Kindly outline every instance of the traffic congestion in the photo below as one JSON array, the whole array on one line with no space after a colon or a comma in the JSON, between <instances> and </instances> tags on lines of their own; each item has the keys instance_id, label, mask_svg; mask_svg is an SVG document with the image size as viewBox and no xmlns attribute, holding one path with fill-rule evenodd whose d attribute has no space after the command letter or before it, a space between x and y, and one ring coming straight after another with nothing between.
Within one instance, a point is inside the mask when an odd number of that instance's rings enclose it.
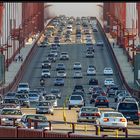
<instances>
[{"instance_id":1,"label":"traffic congestion","mask_svg":"<svg viewBox=\"0 0 140 140\"><path fill-rule=\"evenodd\" d=\"M55 116L56 110L61 108L66 107L69 112L74 110L77 113L75 122L83 123L84 122L92 123L100 125L100 130L103 131L107 129L112 129L111 126L116 126L119 130L124 131L127 126L138 125L140 124L140 113L139 108L140 104L139 99L133 97L121 84L120 80L104 40L98 27L96 19L92 17L67 17L64 14L52 19L44 31L43 40L38 42L38 51L31 63L28 67L22 79L18 85L16 91L10 91L3 96L1 96L1 110L0 115L2 118L1 124L7 126L12 125L12 119L9 118L13 115L16 119L16 125L24 128L28 128L28 118L34 119L42 121L38 126L37 129L49 129L48 118L52 118ZM30 108L34 108L35 113L29 112ZM27 111L22 111L25 107ZM52 130L56 130L54 126ZM60 111L61 115L62 111Z\"/></svg>"}]
</instances>

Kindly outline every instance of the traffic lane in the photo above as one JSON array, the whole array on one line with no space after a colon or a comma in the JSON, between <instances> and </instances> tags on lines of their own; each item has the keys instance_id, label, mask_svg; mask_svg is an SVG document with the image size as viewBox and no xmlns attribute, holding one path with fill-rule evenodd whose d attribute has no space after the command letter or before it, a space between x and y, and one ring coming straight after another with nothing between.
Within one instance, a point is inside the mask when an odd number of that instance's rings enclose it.
<instances>
[{"instance_id":1,"label":"traffic lane","mask_svg":"<svg viewBox=\"0 0 140 140\"><path fill-rule=\"evenodd\" d=\"M83 125L77 124L75 128L76 128L76 132L84 134L94 134L95 130L95 127L92 125ZM67 123L68 122L77 122L77 114L79 114L75 111L80 109L78 108L73 108L70 110L69 111L66 107L65 110L65 114ZM54 111L54 115L46 114L44 115L46 115L48 120L53 121L64 121L63 114L63 109L55 109ZM53 130L54 131L61 132L59 131L67 132L72 130L72 128L70 124L65 124L65 123L63 124L52 124ZM100 132L102 136L102 134L108 135L115 136L116 136L116 131L114 131L116 130L106 129L102 132ZM140 129L133 129L128 129L128 134L131 135L138 135L140 131ZM21 109L23 113L28 114L35 114L35 109L29 109L23 108ZM137 125L135 125L132 124L132 122L128 122L128 127L132 127L134 128L136 126L137 128ZM124 137L124 132L120 131L118 131L119 136ZM100 108L100 110L108 110L108 108Z\"/></svg>"}]
</instances>

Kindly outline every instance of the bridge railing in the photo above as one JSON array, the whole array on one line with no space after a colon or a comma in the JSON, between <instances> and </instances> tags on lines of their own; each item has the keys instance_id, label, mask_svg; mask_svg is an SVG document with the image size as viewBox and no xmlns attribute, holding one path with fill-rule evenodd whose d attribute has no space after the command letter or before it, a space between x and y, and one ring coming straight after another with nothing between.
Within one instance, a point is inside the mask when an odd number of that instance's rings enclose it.
<instances>
[{"instance_id":1,"label":"bridge railing","mask_svg":"<svg viewBox=\"0 0 140 140\"><path fill-rule=\"evenodd\" d=\"M113 50L111 45L102 27L97 18L95 16L95 20L97 20L97 26L99 27L99 31L102 32L102 36L105 42L106 42L111 55L112 55L113 61L115 65L118 72L118 74L123 86L128 90L131 94L132 95L135 97L136 97L140 98L140 91L133 88L128 85L128 83L127 83L125 78L123 74L117 59L116 58L116 57Z\"/></svg>"}]
</instances>

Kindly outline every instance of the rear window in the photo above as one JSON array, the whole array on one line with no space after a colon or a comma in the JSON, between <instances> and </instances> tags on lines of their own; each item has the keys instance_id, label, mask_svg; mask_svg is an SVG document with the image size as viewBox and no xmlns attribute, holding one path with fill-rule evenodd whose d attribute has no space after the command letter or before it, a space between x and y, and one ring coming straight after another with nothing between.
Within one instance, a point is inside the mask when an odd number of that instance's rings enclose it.
<instances>
[{"instance_id":1,"label":"rear window","mask_svg":"<svg viewBox=\"0 0 140 140\"><path fill-rule=\"evenodd\" d=\"M119 110L138 110L137 104L135 103L120 103L118 109Z\"/></svg>"},{"instance_id":2,"label":"rear window","mask_svg":"<svg viewBox=\"0 0 140 140\"><path fill-rule=\"evenodd\" d=\"M70 100L82 100L81 96L71 96Z\"/></svg>"},{"instance_id":3,"label":"rear window","mask_svg":"<svg viewBox=\"0 0 140 140\"><path fill-rule=\"evenodd\" d=\"M123 115L119 113L106 113L105 112L104 117L123 117Z\"/></svg>"},{"instance_id":4,"label":"rear window","mask_svg":"<svg viewBox=\"0 0 140 140\"><path fill-rule=\"evenodd\" d=\"M98 112L98 109L96 108L82 108L81 111L92 112Z\"/></svg>"}]
</instances>

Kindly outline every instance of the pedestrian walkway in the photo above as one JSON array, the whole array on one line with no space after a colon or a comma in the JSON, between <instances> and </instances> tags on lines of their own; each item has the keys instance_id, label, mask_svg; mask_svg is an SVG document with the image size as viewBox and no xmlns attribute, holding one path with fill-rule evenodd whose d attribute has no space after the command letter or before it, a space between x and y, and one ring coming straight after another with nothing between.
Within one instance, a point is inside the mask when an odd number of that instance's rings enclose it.
<instances>
[{"instance_id":1,"label":"pedestrian walkway","mask_svg":"<svg viewBox=\"0 0 140 140\"><path fill-rule=\"evenodd\" d=\"M106 33L106 35L108 38L113 50L115 55L117 59L121 69L126 81L130 87L137 89L138 89L137 85L134 84L134 73L132 64L129 62L128 63L128 58L126 54L123 49L124 48L119 47L116 43L116 39L113 39L109 33ZM114 45L113 47L113 43L114 41Z\"/></svg>"},{"instance_id":2,"label":"pedestrian walkway","mask_svg":"<svg viewBox=\"0 0 140 140\"><path fill-rule=\"evenodd\" d=\"M9 65L8 71L5 72L5 82L4 86L8 86L14 79L20 68L25 59L29 53L31 49L35 43L39 36L39 34L32 40L30 41L32 42L27 42L25 43L25 47L20 50L20 54L17 54L15 57L15 59L18 59L14 61ZM19 60L19 55L22 56L23 61L22 62L20 58Z\"/></svg>"}]
</instances>

